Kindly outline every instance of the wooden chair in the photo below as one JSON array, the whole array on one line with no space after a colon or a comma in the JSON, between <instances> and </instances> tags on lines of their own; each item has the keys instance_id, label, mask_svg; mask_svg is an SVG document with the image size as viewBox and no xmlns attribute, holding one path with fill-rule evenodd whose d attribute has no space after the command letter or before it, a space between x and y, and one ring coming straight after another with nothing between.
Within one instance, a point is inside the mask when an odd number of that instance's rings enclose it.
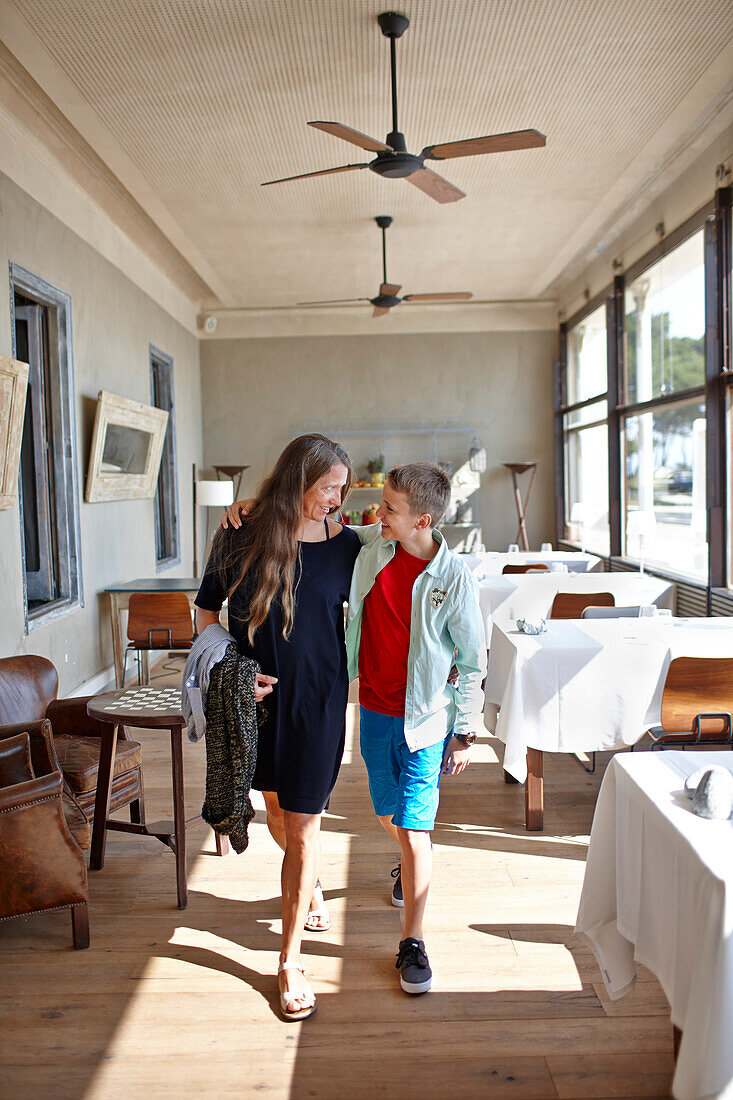
<instances>
[{"instance_id":1,"label":"wooden chair","mask_svg":"<svg viewBox=\"0 0 733 1100\"><path fill-rule=\"evenodd\" d=\"M593 606L613 607L615 603L614 596L608 592L558 592L553 601L549 615L550 619L580 619L585 608Z\"/></svg>"},{"instance_id":2,"label":"wooden chair","mask_svg":"<svg viewBox=\"0 0 733 1100\"><path fill-rule=\"evenodd\" d=\"M502 574L525 574L531 572L549 572L549 568L546 563L527 563L515 565L508 564L503 567Z\"/></svg>"},{"instance_id":3,"label":"wooden chair","mask_svg":"<svg viewBox=\"0 0 733 1100\"><path fill-rule=\"evenodd\" d=\"M706 748L712 745L724 745L733 750L733 658L678 657L672 660L668 670L662 697L661 724L648 730L653 742L652 749L685 748L689 745Z\"/></svg>"},{"instance_id":4,"label":"wooden chair","mask_svg":"<svg viewBox=\"0 0 733 1100\"><path fill-rule=\"evenodd\" d=\"M148 683L147 656L151 650L173 649L183 651L190 649L194 632L191 609L187 595L182 592L164 593L134 593L130 596L127 631L129 641L123 666L123 685L124 681L127 654L132 651L143 655L144 682ZM138 674L138 683L142 679Z\"/></svg>"},{"instance_id":5,"label":"wooden chair","mask_svg":"<svg viewBox=\"0 0 733 1100\"><path fill-rule=\"evenodd\" d=\"M80 949L89 947L88 892L85 860L67 825L62 804L63 776L47 755L42 774L36 774L40 761L38 744L32 758L30 737L25 732L0 739L0 921L46 910L71 908L74 947Z\"/></svg>"}]
</instances>

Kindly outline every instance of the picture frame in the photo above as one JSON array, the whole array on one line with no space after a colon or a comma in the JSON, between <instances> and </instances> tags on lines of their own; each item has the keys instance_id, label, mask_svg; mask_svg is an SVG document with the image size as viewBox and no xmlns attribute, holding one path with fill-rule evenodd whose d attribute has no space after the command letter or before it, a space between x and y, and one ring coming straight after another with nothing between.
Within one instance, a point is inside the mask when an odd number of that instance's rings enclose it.
<instances>
[{"instance_id":1,"label":"picture frame","mask_svg":"<svg viewBox=\"0 0 733 1100\"><path fill-rule=\"evenodd\" d=\"M29 368L27 363L0 355L0 509L12 508L18 502L18 483Z\"/></svg>"},{"instance_id":2,"label":"picture frame","mask_svg":"<svg viewBox=\"0 0 733 1100\"><path fill-rule=\"evenodd\" d=\"M99 391L86 484L85 500L89 503L152 498L155 493L169 412L105 391Z\"/></svg>"}]
</instances>

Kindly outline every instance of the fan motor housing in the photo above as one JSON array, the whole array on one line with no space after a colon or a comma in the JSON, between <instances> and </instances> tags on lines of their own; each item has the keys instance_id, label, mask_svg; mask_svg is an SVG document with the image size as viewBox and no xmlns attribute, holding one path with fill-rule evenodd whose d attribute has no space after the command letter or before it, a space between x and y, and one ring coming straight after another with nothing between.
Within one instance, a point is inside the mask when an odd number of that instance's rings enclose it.
<instances>
[{"instance_id":1,"label":"fan motor housing","mask_svg":"<svg viewBox=\"0 0 733 1100\"><path fill-rule=\"evenodd\" d=\"M393 295L384 295L380 294L370 300L375 307L380 308L391 308L400 303L401 298Z\"/></svg>"},{"instance_id":2,"label":"fan motor housing","mask_svg":"<svg viewBox=\"0 0 733 1100\"><path fill-rule=\"evenodd\" d=\"M403 178L411 175L423 167L422 158L405 152L391 152L389 153L381 153L369 164L369 168L380 176L388 178Z\"/></svg>"}]
</instances>

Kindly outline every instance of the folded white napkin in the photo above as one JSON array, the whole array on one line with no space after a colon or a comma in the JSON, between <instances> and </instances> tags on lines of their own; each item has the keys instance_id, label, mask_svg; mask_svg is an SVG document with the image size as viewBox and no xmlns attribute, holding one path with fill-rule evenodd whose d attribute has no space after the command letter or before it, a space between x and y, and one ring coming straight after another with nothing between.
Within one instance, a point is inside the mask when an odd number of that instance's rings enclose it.
<instances>
[{"instance_id":1,"label":"folded white napkin","mask_svg":"<svg viewBox=\"0 0 733 1100\"><path fill-rule=\"evenodd\" d=\"M536 621L531 621L523 618L517 620L516 624L518 629L522 632L528 635L538 635L547 631L548 627L547 622L543 617Z\"/></svg>"}]
</instances>

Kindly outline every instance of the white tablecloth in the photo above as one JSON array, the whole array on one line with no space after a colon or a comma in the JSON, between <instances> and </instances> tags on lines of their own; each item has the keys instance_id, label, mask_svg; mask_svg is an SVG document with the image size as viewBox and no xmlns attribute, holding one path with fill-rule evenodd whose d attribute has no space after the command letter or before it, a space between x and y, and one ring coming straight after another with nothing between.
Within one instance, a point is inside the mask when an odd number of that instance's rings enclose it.
<instances>
[{"instance_id":1,"label":"white tablecloth","mask_svg":"<svg viewBox=\"0 0 733 1100\"><path fill-rule=\"evenodd\" d=\"M569 571L583 573L594 569L600 565L600 558L591 554L569 551L521 551L516 553L500 552L468 553L459 555L477 577L484 576L501 575L505 565L523 565L536 562L544 563L550 568L555 564L565 565Z\"/></svg>"},{"instance_id":2,"label":"white tablecloth","mask_svg":"<svg viewBox=\"0 0 733 1100\"><path fill-rule=\"evenodd\" d=\"M610 997L622 997L635 983L637 959L656 974L670 1003L672 1021L683 1033L673 1085L674 1096L681 1100L712 1097L728 1100L733 1096L733 821L711 822L694 816L682 792L686 776L701 765L715 763L733 769L731 752L668 752L617 755L608 766L597 803L576 930L587 938L597 958Z\"/></svg>"},{"instance_id":3,"label":"white tablecloth","mask_svg":"<svg viewBox=\"0 0 733 1100\"><path fill-rule=\"evenodd\" d=\"M678 656L733 656L733 619L722 618L679 620L651 619L583 620L551 620L546 633L534 637L495 624L491 638L486 686L486 725L506 744L503 767L522 783L526 780L526 747L552 752L586 752L619 748L635 743L651 725L660 722L662 692L670 660Z\"/></svg>"},{"instance_id":4,"label":"white tablecloth","mask_svg":"<svg viewBox=\"0 0 733 1100\"><path fill-rule=\"evenodd\" d=\"M611 592L617 606L646 605L653 604L674 610L675 586L668 582L645 574L617 572L613 573L587 573L511 575L478 577L480 603L488 641L493 623L512 628L519 617L533 620L549 616L554 597L559 592Z\"/></svg>"}]
</instances>

